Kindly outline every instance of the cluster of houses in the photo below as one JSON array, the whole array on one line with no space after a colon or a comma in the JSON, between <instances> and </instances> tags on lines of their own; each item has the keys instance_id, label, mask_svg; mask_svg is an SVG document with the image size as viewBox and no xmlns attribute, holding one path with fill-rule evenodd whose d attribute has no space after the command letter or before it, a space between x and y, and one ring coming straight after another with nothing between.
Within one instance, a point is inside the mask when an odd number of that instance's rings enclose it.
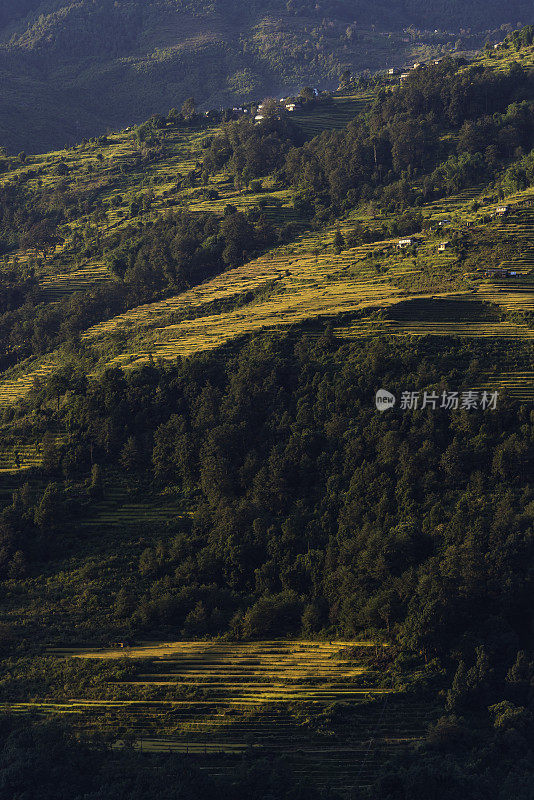
<instances>
[{"instance_id":1,"label":"cluster of houses","mask_svg":"<svg viewBox=\"0 0 534 800\"><path fill-rule=\"evenodd\" d=\"M303 107L305 101L300 97L282 97L279 101L280 107L289 113L294 113ZM260 103L257 107L257 111L254 118L256 122L260 122L265 118L264 115L265 103ZM313 90L315 97L319 97L319 90L315 87Z\"/></svg>"},{"instance_id":2,"label":"cluster of houses","mask_svg":"<svg viewBox=\"0 0 534 800\"><path fill-rule=\"evenodd\" d=\"M404 238L398 240L397 247L399 249L405 249L409 248L418 243L420 239L416 237L410 237ZM441 252L445 252L450 248L451 244L449 241L444 241L439 244L438 251Z\"/></svg>"},{"instance_id":3,"label":"cluster of houses","mask_svg":"<svg viewBox=\"0 0 534 800\"><path fill-rule=\"evenodd\" d=\"M218 121L223 112L230 113L236 117L244 115L251 115L257 124L265 119L265 113L266 102L255 101L245 105L232 107L221 111L213 110L206 111L204 114L208 120ZM304 99L299 97L283 97L278 100L281 109L289 113L294 113L303 107L305 103ZM315 97L319 97L319 90L315 88L313 90Z\"/></svg>"},{"instance_id":4,"label":"cluster of houses","mask_svg":"<svg viewBox=\"0 0 534 800\"><path fill-rule=\"evenodd\" d=\"M500 268L486 268L483 273L485 277L496 278L516 277L518 275L523 274L515 270L512 270Z\"/></svg>"},{"instance_id":5,"label":"cluster of houses","mask_svg":"<svg viewBox=\"0 0 534 800\"><path fill-rule=\"evenodd\" d=\"M255 101L241 106L236 106L230 109L222 109L218 111L214 109L205 112L205 116L210 120L216 121L220 118L221 113L230 111L237 116L250 114L254 116L254 120L258 123L263 121L265 117L263 113L265 104ZM399 77L402 83L414 71L426 65L421 62L416 62L411 66L403 69L396 67L391 67L386 70L386 74L391 77ZM303 99L299 97L282 97L279 101L280 105L287 113L294 113L303 107L304 103ZM443 59L441 58L428 62L428 64L438 65ZM504 43L494 44L494 49L496 50L502 47ZM319 95L319 90L315 88L312 90L317 98Z\"/></svg>"},{"instance_id":6,"label":"cluster of houses","mask_svg":"<svg viewBox=\"0 0 534 800\"><path fill-rule=\"evenodd\" d=\"M387 70L386 74L391 77L395 77L400 76L401 82L408 78L411 72L418 69L423 66L423 62L415 62L411 67L407 68L403 71L402 69L396 67L392 67ZM428 63L432 64L437 65L441 63L442 59L437 59Z\"/></svg>"}]
</instances>

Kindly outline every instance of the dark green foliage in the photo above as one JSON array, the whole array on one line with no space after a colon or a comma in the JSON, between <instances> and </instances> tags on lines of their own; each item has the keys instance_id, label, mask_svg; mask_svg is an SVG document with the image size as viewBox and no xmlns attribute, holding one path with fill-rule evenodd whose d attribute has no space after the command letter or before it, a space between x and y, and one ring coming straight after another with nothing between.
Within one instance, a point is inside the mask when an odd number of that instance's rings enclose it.
<instances>
[{"instance_id":1,"label":"dark green foliage","mask_svg":"<svg viewBox=\"0 0 534 800\"><path fill-rule=\"evenodd\" d=\"M275 170L281 166L290 147L302 141L301 130L286 115L268 117L261 124L256 125L246 117L234 122L229 122L223 126L223 132L212 139L204 159L204 168L209 172L216 172L224 165L230 172L246 184L253 178L263 176Z\"/></svg>"},{"instance_id":2,"label":"dark green foliage","mask_svg":"<svg viewBox=\"0 0 534 800\"><path fill-rule=\"evenodd\" d=\"M134 223L103 241L86 246L86 255L101 255L120 281L69 295L54 304L42 302L44 298L33 272L22 278L13 272L7 273L0 287L0 367L5 368L32 354L43 353L76 336L91 325L143 303L159 299L167 294L185 290L222 271L228 266L237 266L255 253L275 243L279 235L260 213L251 218L231 207L223 220L212 214L170 213L153 223ZM141 210L139 205L134 208L134 217Z\"/></svg>"},{"instance_id":3,"label":"dark green foliage","mask_svg":"<svg viewBox=\"0 0 534 800\"><path fill-rule=\"evenodd\" d=\"M412 72L403 85L392 93L381 91L369 115L356 119L340 132L327 132L301 147L290 151L280 171L304 200L329 207L331 216L355 205L360 201L373 199L390 210L400 209L454 193L492 177L501 165L531 149L534 143L533 73L516 65L504 74L478 67L462 72L451 58L437 64L424 66ZM446 148L441 137L452 129L459 137ZM423 179L417 191L413 183L416 178Z\"/></svg>"},{"instance_id":4,"label":"dark green foliage","mask_svg":"<svg viewBox=\"0 0 534 800\"><path fill-rule=\"evenodd\" d=\"M361 0L329 0L317 4L295 0L265 0L243 4L232 0L189 2L185 0L131 0L127 2L74 0L2 0L0 7L4 92L0 110L0 138L13 152L45 150L105 131L109 126L119 127L181 105L192 95L205 107L228 106L300 85L336 87L338 77L350 67L352 74L383 68L388 63L409 62L418 42L431 53L453 48L458 40L469 49L484 42L481 32L493 28L492 39L499 41L505 36L499 25L533 22L529 0L511 0L505 4L480 0L423 3L419 0L395 0L390 3ZM518 33L509 40L513 49L530 40L528 34ZM13 96L26 98L13 114ZM403 34L411 26L413 40ZM192 119L188 105L184 117Z\"/></svg>"},{"instance_id":5,"label":"dark green foliage","mask_svg":"<svg viewBox=\"0 0 534 800\"><path fill-rule=\"evenodd\" d=\"M37 724L3 717L0 721L0 800L12 800L16 797L25 800L38 796L44 800L162 800L215 800L222 796L230 800L239 800L244 796L253 800L318 800L319 794L311 785L296 782L281 765L260 761L251 767L236 765L233 780L213 780L189 764L185 765L180 756L141 756L133 750L110 752L101 743L91 746L77 740L66 728L54 723L41 723Z\"/></svg>"},{"instance_id":6,"label":"dark green foliage","mask_svg":"<svg viewBox=\"0 0 534 800\"><path fill-rule=\"evenodd\" d=\"M153 587L131 614L132 626L176 626L190 633L225 631L244 636L274 635L276 629L299 631L301 627L330 626L345 636L358 636L365 628L382 628L398 638L407 649L447 658L465 645L469 659L478 645L509 662L525 639L526 628L517 610L530 602L529 558L532 552L531 520L524 510L532 500L531 461L532 422L526 411L504 405L499 412L394 412L381 416L374 408L374 391L382 385L394 391L469 387L478 377L470 347L450 344L429 358L427 344L373 343L343 347L303 338L295 345L259 339L223 364L216 357L162 370L150 365L128 376L114 369L63 405L60 414L70 416L71 436L59 456L65 460L75 441L100 465L119 465L131 475L151 475L160 488L175 486L198 497L188 533L144 552L138 567L142 576L152 576ZM36 523L51 524L51 487L38 503ZM89 486L91 467L77 466ZM489 631L499 628L500 646ZM469 675L466 686L478 686Z\"/></svg>"}]
</instances>

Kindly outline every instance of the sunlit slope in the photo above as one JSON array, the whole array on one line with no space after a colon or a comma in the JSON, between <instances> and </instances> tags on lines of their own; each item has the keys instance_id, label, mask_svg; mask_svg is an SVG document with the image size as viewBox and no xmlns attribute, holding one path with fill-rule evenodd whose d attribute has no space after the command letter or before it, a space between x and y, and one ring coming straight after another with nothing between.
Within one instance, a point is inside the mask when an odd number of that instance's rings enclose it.
<instances>
[{"instance_id":1,"label":"sunlit slope","mask_svg":"<svg viewBox=\"0 0 534 800\"><path fill-rule=\"evenodd\" d=\"M417 743L434 711L393 692L379 665L387 652L382 644L369 641L268 640L236 643L220 641L152 642L103 649L57 648L49 651L49 656L103 660L128 658L136 661L135 677L112 684L103 699L78 697L61 702L46 698L29 703L7 703L3 707L11 712L35 712L44 717L66 715L71 723L83 729L105 731L115 747L123 746L121 737L126 730L134 746L145 752L175 752L198 759L201 767L222 772L235 768L234 756L254 750L265 756L283 754L289 759L293 770L313 778L319 785L333 785L340 789L353 784L366 785L374 778L382 760ZM327 719L329 735L324 734Z\"/></svg>"},{"instance_id":2,"label":"sunlit slope","mask_svg":"<svg viewBox=\"0 0 534 800\"><path fill-rule=\"evenodd\" d=\"M142 362L148 355L173 358L216 347L236 337L264 329L274 329L321 317L336 319L339 315L368 308L387 308L408 298L460 297L463 302L461 314L443 320L437 312L418 320L417 307L413 307L413 318L408 322L393 324L372 320L348 329L349 334L388 333L418 335L446 335L530 339L534 334L526 324L505 321L496 316L478 319L476 311L480 301L489 301L507 310L530 310L534 296L530 272L532 264L530 253L523 248L521 261L503 266L523 271L516 278L503 280L500 287L492 280L462 281L459 274L456 290L448 286L446 291L423 289L429 275L422 276L422 289L405 290L406 279L417 287L418 275L430 262L453 274L455 266L449 254L437 255L438 234L422 234L419 240L417 258L405 257L396 248L396 238L334 253L332 244L334 229L303 237L296 243L271 252L241 267L227 272L202 286L164 302L145 306L90 329L84 336L89 341L114 332L127 331L136 339L136 350L123 353L115 359L115 363L128 364ZM526 194L512 199L510 223L500 221L491 223L501 236L534 237L534 219L526 205L532 195ZM466 197L452 198L428 209L436 219L452 210L461 217L463 205L472 199L471 191ZM243 296L253 293L248 302L234 309L217 311L216 304ZM474 214L471 224L483 234L485 227ZM173 315L189 315L197 318L172 320ZM515 208L522 222L516 223L513 216Z\"/></svg>"},{"instance_id":3,"label":"sunlit slope","mask_svg":"<svg viewBox=\"0 0 534 800\"><path fill-rule=\"evenodd\" d=\"M346 236L356 222L365 227L391 220L362 208L336 226L308 233L174 297L139 307L89 328L80 338L91 347L96 372L110 365L137 366L152 357L171 359L213 349L258 331L281 330L313 320L330 320L342 335L450 335L522 341L532 338L531 328L521 318L477 318L468 303L486 301L509 315L531 311L534 306L534 192L530 190L505 199L511 210L505 220L494 216L500 198L486 196L492 190L482 186L421 207L427 223L424 232L416 234L414 251L404 252L397 249L398 236L336 252L333 241L337 227ZM87 143L75 148L33 157L0 177L1 186L20 181L37 191L40 180L51 193L60 185L81 194L97 192L103 210L98 214L82 215L70 220L58 230L62 240L53 252L20 251L8 259L7 268L35 261L42 288L49 302L116 280L100 258L79 256L80 236L90 243L132 224L129 205L137 196L150 194L151 207L132 221L143 224L179 208L223 214L228 202L242 211L262 205L265 214L283 222L298 220L290 190L280 190L267 175L260 192L238 191L224 170L212 178L208 187L218 190L216 199L205 199L205 186L182 188L177 181L202 161L204 140L218 129L187 130L170 127L165 132L162 151L155 160L143 160L142 152L131 130L109 135L105 143ZM454 248L438 253L441 240L467 235L484 242L489 232L495 240L506 242L511 254L500 266L519 273L513 278L465 277L462 262ZM64 362L62 349L42 357L32 358L0 376L0 408L23 397ZM373 317L353 320L367 309L387 309L404 300L460 296L465 303L461 315L454 319L419 317L414 306L414 317L400 321ZM342 99L344 114L348 102L361 109L364 97ZM60 164L66 165L66 174L58 175Z\"/></svg>"},{"instance_id":4,"label":"sunlit slope","mask_svg":"<svg viewBox=\"0 0 534 800\"><path fill-rule=\"evenodd\" d=\"M102 354L98 368L113 364L128 366L141 364L151 357L173 359L216 348L238 338L258 331L283 329L309 320L330 319L337 325L340 335L355 336L374 334L468 336L520 341L532 338L532 331L525 323L493 318L478 319L474 310L481 301L489 301L507 310L528 310L532 303L531 256L527 249L522 249L521 275L498 286L495 280L482 279L462 285L461 276L451 254L436 255L440 234L422 234L418 239L417 257L405 255L396 248L396 238L335 252L333 247L334 227L303 236L292 244L275 249L244 265L228 271L193 289L162 301L142 306L92 327L81 338ZM414 305L412 319L393 322L372 318L340 324L343 317L366 309L387 308L411 298L421 300L441 297L462 298L462 314L445 320L437 313L429 318L420 318ZM0 404L6 405L26 395L36 380L41 381L62 362L58 353L22 365L0 382ZM507 237L531 237L534 226L529 211L523 210L532 197L527 192L512 199L511 207L526 218L521 223L497 221L490 224ZM428 207L435 220L452 211L461 218L472 197L472 192ZM439 267L447 278L446 291L424 286L437 285L428 279ZM477 216L471 213L473 229L487 230ZM119 352L109 359L105 354L111 341ZM457 274L457 288L447 284L455 269ZM339 228L345 233L352 224L348 221Z\"/></svg>"}]
</instances>

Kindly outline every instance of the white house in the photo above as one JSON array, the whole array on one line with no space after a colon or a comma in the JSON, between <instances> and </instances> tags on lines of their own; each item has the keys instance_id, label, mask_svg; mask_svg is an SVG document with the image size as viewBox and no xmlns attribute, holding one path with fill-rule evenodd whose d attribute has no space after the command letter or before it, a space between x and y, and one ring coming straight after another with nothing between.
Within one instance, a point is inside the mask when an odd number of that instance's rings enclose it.
<instances>
[{"instance_id":1,"label":"white house","mask_svg":"<svg viewBox=\"0 0 534 800\"><path fill-rule=\"evenodd\" d=\"M399 249L403 249L409 247L413 244L413 239L411 238L407 238L405 239L400 239L397 246Z\"/></svg>"}]
</instances>

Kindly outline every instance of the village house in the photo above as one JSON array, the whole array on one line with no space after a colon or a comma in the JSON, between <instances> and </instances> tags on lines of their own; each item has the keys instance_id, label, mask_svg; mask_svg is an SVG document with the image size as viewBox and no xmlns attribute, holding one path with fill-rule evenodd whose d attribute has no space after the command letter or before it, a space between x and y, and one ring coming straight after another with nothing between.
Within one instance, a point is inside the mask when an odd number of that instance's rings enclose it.
<instances>
[{"instance_id":1,"label":"village house","mask_svg":"<svg viewBox=\"0 0 534 800\"><path fill-rule=\"evenodd\" d=\"M400 239L397 245L398 249L403 249L409 247L413 244L413 239L411 238L406 238L404 239Z\"/></svg>"},{"instance_id":2,"label":"village house","mask_svg":"<svg viewBox=\"0 0 534 800\"><path fill-rule=\"evenodd\" d=\"M444 252L449 249L450 246L450 242L449 241L445 241L441 243L440 244L438 250L440 252Z\"/></svg>"}]
</instances>

